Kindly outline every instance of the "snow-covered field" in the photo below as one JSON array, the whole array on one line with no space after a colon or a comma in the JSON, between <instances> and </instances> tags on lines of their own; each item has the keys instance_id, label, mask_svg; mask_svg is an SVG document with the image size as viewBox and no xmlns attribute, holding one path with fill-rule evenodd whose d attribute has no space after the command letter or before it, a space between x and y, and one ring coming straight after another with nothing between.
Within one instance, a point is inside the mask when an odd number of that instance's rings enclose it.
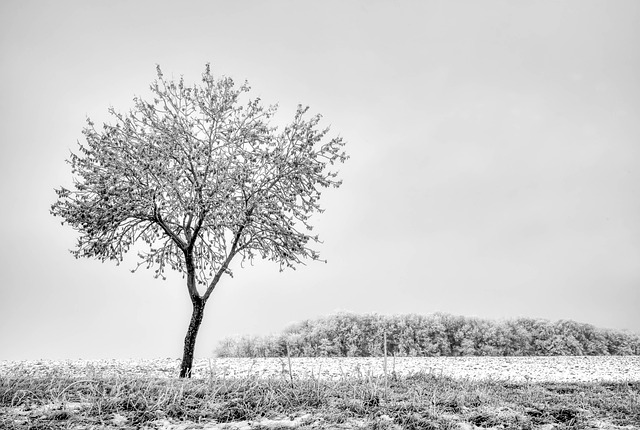
<instances>
[{"instance_id":1,"label":"snow-covered field","mask_svg":"<svg viewBox=\"0 0 640 430\"><path fill-rule=\"evenodd\" d=\"M401 357L387 359L387 374L394 372L400 377L421 372L446 375L458 378L540 382L546 381L559 382L636 381L640 381L640 356L556 356L552 357L427 357L423 358ZM158 359L154 360L88 360L66 361L0 361L0 375L15 374L34 377L50 375L82 377L103 376L140 376L175 377L178 373L180 359ZM343 378L380 376L384 374L384 358L291 358L291 373L294 378L314 378L335 380ZM286 358L262 358L256 359L242 358L213 358L195 360L193 377L207 377L211 375L218 377L235 378L248 376L289 378L289 364Z\"/></svg>"}]
</instances>

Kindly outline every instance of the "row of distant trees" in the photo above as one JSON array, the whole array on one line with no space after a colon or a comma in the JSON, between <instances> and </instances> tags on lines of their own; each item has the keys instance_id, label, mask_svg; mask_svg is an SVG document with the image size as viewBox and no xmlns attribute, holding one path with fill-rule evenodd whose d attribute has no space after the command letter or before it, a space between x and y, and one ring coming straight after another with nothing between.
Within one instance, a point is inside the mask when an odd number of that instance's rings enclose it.
<instances>
[{"instance_id":1,"label":"row of distant trees","mask_svg":"<svg viewBox=\"0 0 640 430\"><path fill-rule=\"evenodd\" d=\"M294 357L363 357L384 355L384 339L386 338L387 354L401 356L535 356L558 355L640 355L640 337L634 333L603 329L569 320L551 321L527 318L496 321L471 317L455 316L439 313L427 316L411 314L407 315L386 316L374 314L362 315L347 313L340 313L313 320L307 320L289 327L279 334L264 336L247 336L226 338L219 343L215 351L217 357L280 357L290 355Z\"/></svg>"}]
</instances>

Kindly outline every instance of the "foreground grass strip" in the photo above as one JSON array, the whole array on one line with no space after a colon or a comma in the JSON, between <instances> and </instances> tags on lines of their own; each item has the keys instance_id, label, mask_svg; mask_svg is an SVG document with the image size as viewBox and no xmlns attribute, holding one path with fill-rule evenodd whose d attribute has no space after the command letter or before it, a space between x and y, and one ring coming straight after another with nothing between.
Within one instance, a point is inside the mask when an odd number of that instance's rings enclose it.
<instances>
[{"instance_id":1,"label":"foreground grass strip","mask_svg":"<svg viewBox=\"0 0 640 430\"><path fill-rule=\"evenodd\" d=\"M640 383L512 383L488 380L482 381L460 380L428 374L420 374L386 381L382 378L354 378L337 381L246 378L240 379L209 378L192 380L146 377L102 377L94 375L89 378L51 375L39 378L12 374L0 376L0 429L79 429L102 428L196 429L249 428L257 429L296 428L312 429L316 428L443 429L504 428L524 429L579 428L640 428Z\"/></svg>"}]
</instances>

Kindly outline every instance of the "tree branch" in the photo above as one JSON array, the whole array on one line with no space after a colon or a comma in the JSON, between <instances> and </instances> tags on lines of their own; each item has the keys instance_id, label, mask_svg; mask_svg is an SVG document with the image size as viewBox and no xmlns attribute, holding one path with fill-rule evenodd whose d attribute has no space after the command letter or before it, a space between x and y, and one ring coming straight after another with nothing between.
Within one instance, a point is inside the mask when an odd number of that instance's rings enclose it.
<instances>
[{"instance_id":1,"label":"tree branch","mask_svg":"<svg viewBox=\"0 0 640 430\"><path fill-rule=\"evenodd\" d=\"M171 230L162 218L158 211L154 207L154 220L165 232L178 246L183 251L187 249L187 244L176 234Z\"/></svg>"},{"instance_id":2,"label":"tree branch","mask_svg":"<svg viewBox=\"0 0 640 430\"><path fill-rule=\"evenodd\" d=\"M238 244L245 226L243 224L239 229L235 236L231 249L227 257L209 285L202 299L206 302L219 281L223 273L227 270L230 263L233 258L236 254L238 250ZM249 216L252 211L251 209L248 214Z\"/></svg>"}]
</instances>

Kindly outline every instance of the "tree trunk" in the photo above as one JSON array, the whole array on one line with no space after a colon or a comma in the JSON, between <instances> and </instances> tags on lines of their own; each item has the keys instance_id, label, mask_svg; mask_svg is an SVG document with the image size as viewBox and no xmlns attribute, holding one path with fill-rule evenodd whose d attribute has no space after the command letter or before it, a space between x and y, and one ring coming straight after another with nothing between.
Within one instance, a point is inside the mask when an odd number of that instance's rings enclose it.
<instances>
[{"instance_id":1,"label":"tree trunk","mask_svg":"<svg viewBox=\"0 0 640 430\"><path fill-rule=\"evenodd\" d=\"M196 338L203 316L205 304L206 302L199 297L192 297L193 309L191 319L184 343L184 349L180 373L180 378L190 378L192 373L193 358L194 354Z\"/></svg>"}]
</instances>

